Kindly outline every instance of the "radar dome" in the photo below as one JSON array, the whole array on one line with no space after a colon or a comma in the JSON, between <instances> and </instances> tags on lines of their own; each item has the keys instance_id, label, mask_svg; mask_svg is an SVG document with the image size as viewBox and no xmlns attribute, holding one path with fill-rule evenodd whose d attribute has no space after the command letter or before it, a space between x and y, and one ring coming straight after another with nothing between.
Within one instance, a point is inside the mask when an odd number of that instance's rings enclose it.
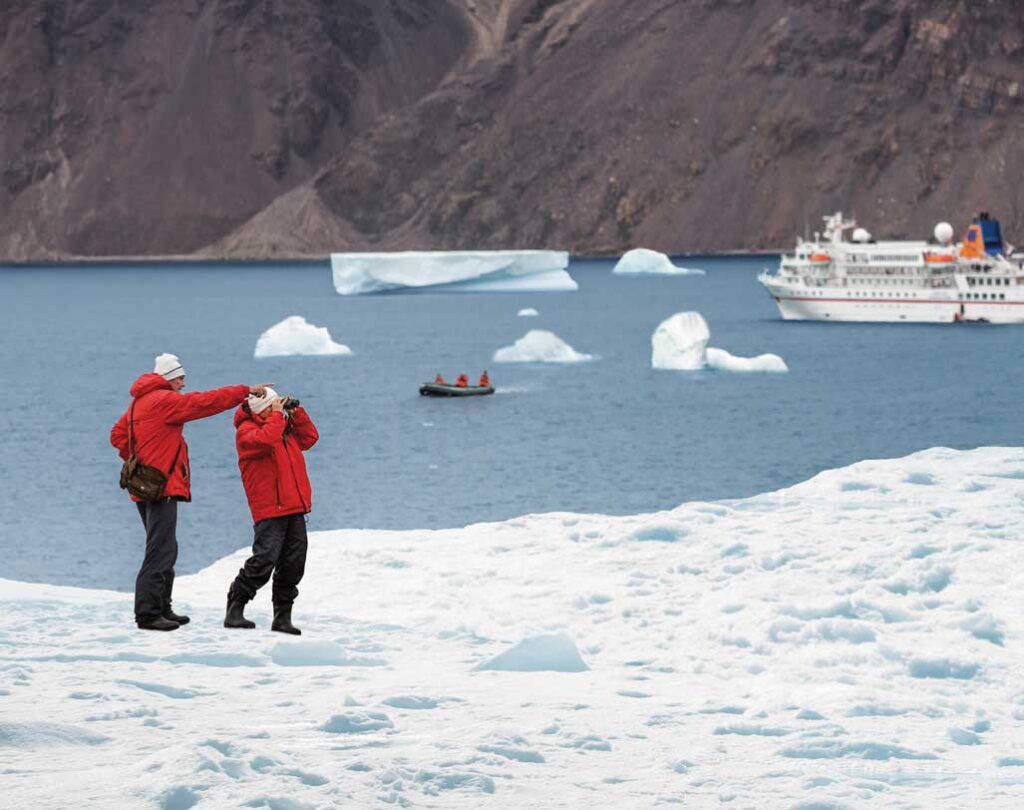
<instances>
[{"instance_id":1,"label":"radar dome","mask_svg":"<svg viewBox=\"0 0 1024 810\"><path fill-rule=\"evenodd\" d=\"M948 244L953 240L954 234L953 227L947 222L940 222L935 226L934 233L935 239L942 244Z\"/></svg>"},{"instance_id":2,"label":"radar dome","mask_svg":"<svg viewBox=\"0 0 1024 810\"><path fill-rule=\"evenodd\" d=\"M856 228L853 233L852 236L854 242L865 243L871 241L871 235L865 228Z\"/></svg>"}]
</instances>

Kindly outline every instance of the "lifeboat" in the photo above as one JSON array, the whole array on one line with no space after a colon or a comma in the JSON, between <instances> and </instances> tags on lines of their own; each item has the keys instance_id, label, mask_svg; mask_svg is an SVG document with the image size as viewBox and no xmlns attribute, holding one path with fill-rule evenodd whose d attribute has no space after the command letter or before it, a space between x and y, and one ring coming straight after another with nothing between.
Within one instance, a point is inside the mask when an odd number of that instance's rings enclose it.
<instances>
[{"instance_id":1,"label":"lifeboat","mask_svg":"<svg viewBox=\"0 0 1024 810\"><path fill-rule=\"evenodd\" d=\"M956 256L951 253L942 253L924 252L924 260L926 264L933 265L938 265L953 264L956 260Z\"/></svg>"},{"instance_id":2,"label":"lifeboat","mask_svg":"<svg viewBox=\"0 0 1024 810\"><path fill-rule=\"evenodd\" d=\"M493 394L495 390L493 386L457 386L453 384L425 383L420 386L419 390L420 396L445 397L463 397L488 395Z\"/></svg>"},{"instance_id":3,"label":"lifeboat","mask_svg":"<svg viewBox=\"0 0 1024 810\"><path fill-rule=\"evenodd\" d=\"M831 256L826 253L811 253L807 260L813 264L825 264L831 262Z\"/></svg>"}]
</instances>

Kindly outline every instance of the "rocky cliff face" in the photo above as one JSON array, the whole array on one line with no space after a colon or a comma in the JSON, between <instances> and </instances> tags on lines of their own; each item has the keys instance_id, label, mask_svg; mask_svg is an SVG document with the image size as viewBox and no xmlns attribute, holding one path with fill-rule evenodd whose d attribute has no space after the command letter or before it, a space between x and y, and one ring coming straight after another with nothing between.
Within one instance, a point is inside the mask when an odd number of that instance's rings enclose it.
<instances>
[{"instance_id":1,"label":"rocky cliff face","mask_svg":"<svg viewBox=\"0 0 1024 810\"><path fill-rule=\"evenodd\" d=\"M551 247L610 252L639 244L672 252L782 246L833 208L852 213L879 236L925 236L939 218L961 226L981 207L1002 216L1006 233L1024 240L1024 200L1016 174L1024 154L1024 11L1011 0L440 0L16 0L0 20L0 255L15 259L60 255L202 253L227 256L320 255L339 249Z\"/></svg>"}]
</instances>

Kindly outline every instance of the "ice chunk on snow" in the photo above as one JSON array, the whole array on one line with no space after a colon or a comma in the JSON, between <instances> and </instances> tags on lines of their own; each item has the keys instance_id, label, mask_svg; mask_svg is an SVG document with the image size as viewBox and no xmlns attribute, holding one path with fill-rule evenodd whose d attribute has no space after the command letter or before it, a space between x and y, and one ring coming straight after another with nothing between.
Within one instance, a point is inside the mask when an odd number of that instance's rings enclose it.
<instances>
[{"instance_id":1,"label":"ice chunk on snow","mask_svg":"<svg viewBox=\"0 0 1024 810\"><path fill-rule=\"evenodd\" d=\"M681 370L698 370L704 367L705 359L705 349L710 336L707 324L699 312L680 312L662 322L652 335L652 367L658 369Z\"/></svg>"},{"instance_id":2,"label":"ice chunk on snow","mask_svg":"<svg viewBox=\"0 0 1024 810\"><path fill-rule=\"evenodd\" d=\"M708 367L718 370L736 372L766 372L781 373L788 372L788 367L782 358L775 354L768 353L749 358L737 357L722 349L710 347L706 351L706 362Z\"/></svg>"},{"instance_id":3,"label":"ice chunk on snow","mask_svg":"<svg viewBox=\"0 0 1024 810\"><path fill-rule=\"evenodd\" d=\"M529 637L487 662L478 667L482 670L515 671L525 672L542 671L575 672L588 671L589 667L584 663L572 639L563 633Z\"/></svg>"},{"instance_id":4,"label":"ice chunk on snow","mask_svg":"<svg viewBox=\"0 0 1024 810\"><path fill-rule=\"evenodd\" d=\"M650 274L673 275L704 275L706 271L695 268L681 267L673 264L667 255L653 250L642 248L636 248L625 253L618 262L613 270L613 274Z\"/></svg>"},{"instance_id":5,"label":"ice chunk on snow","mask_svg":"<svg viewBox=\"0 0 1024 810\"><path fill-rule=\"evenodd\" d=\"M254 355L257 358L303 355L352 355L349 347L333 341L327 328L314 326L300 316L291 316L265 331L258 339Z\"/></svg>"},{"instance_id":6,"label":"ice chunk on snow","mask_svg":"<svg viewBox=\"0 0 1024 810\"><path fill-rule=\"evenodd\" d=\"M569 253L562 251L477 251L427 252L358 253L331 254L334 285L340 295L352 295L395 290L464 291L571 291L579 288L567 271Z\"/></svg>"},{"instance_id":7,"label":"ice chunk on snow","mask_svg":"<svg viewBox=\"0 0 1024 810\"><path fill-rule=\"evenodd\" d=\"M523 308L517 313L518 317L535 317L539 315L539 311L534 308Z\"/></svg>"},{"instance_id":8,"label":"ice chunk on snow","mask_svg":"<svg viewBox=\"0 0 1024 810\"><path fill-rule=\"evenodd\" d=\"M577 352L554 333L546 330L532 330L512 345L498 349L493 356L493 362L527 362L572 363L588 361L593 359L592 355Z\"/></svg>"}]
</instances>

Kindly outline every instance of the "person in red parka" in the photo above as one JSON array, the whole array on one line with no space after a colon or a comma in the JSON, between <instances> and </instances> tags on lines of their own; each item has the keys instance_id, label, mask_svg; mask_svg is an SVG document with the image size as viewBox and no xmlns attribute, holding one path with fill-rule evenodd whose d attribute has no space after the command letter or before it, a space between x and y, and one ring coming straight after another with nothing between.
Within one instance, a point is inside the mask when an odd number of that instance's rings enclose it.
<instances>
[{"instance_id":1,"label":"person in red parka","mask_svg":"<svg viewBox=\"0 0 1024 810\"><path fill-rule=\"evenodd\" d=\"M273 612L272 630L298 635L302 632L291 623L292 605L298 594L297 586L303 577L307 552L306 514L311 511L312 494L303 454L317 442L319 435L308 414L298 403L267 388L263 396L250 396L235 415L236 443L242 480L254 522L254 537L252 553L228 590L224 627L253 629L256 624L244 617L244 607L273 576L272 592Z\"/></svg>"},{"instance_id":2,"label":"person in red parka","mask_svg":"<svg viewBox=\"0 0 1024 810\"><path fill-rule=\"evenodd\" d=\"M111 429L110 440L123 460L127 460L132 450L140 463L158 468L167 478L162 497L154 502L144 503L133 497L146 532L145 555L135 583L135 618L139 629L170 631L189 622L189 617L177 614L172 610L172 592L178 547L176 537L177 503L191 500L188 448L183 436L183 426L187 422L215 415L236 406L252 393L263 392L267 386L234 385L203 392L181 394L185 384L185 372L178 358L172 354L162 354L156 358L153 372L141 375L130 388L132 404Z\"/></svg>"}]
</instances>

